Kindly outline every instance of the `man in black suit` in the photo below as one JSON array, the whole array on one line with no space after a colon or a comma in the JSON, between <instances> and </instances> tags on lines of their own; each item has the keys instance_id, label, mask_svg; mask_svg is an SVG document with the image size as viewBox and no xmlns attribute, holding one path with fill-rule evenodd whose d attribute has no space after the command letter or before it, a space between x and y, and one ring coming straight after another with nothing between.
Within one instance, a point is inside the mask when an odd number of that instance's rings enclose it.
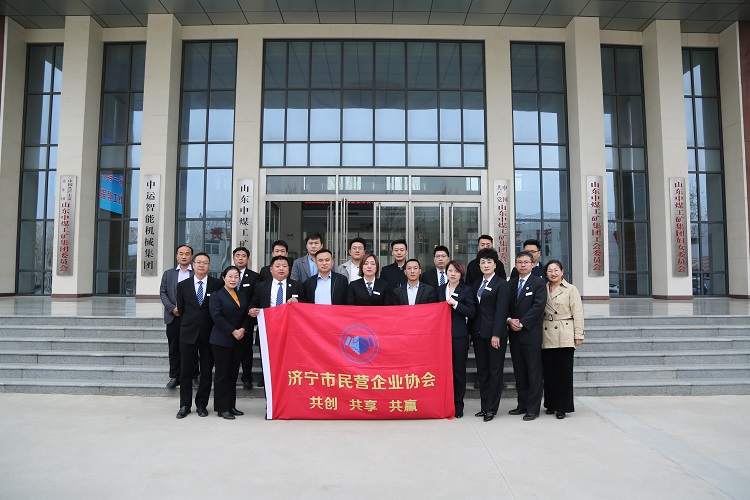
<instances>
[{"instance_id":1,"label":"man in black suit","mask_svg":"<svg viewBox=\"0 0 750 500\"><path fill-rule=\"evenodd\" d=\"M504 321L508 316L510 297L511 293L507 281L496 274L498 259L497 251L486 248L478 251L478 256L482 277L473 284L472 289L477 301L477 314L469 323L469 330L473 338L480 392L481 409L475 416L484 418L485 422L491 421L497 413L501 401L503 369L508 338L508 331Z\"/></svg>"},{"instance_id":2,"label":"man in black suit","mask_svg":"<svg viewBox=\"0 0 750 500\"><path fill-rule=\"evenodd\" d=\"M306 298L304 286L300 283L289 278L289 261L287 257L281 256L272 257L270 270L273 278L256 284L253 293L250 303L250 309L249 313L251 317L257 317L261 309L294 302L305 302Z\"/></svg>"},{"instance_id":3,"label":"man in black suit","mask_svg":"<svg viewBox=\"0 0 750 500\"><path fill-rule=\"evenodd\" d=\"M380 273L380 277L388 282L392 289L406 286L407 280L404 270L405 265L408 255L407 244L405 239L396 239L391 244L391 250L394 261L392 264L383 267Z\"/></svg>"},{"instance_id":4,"label":"man in black suit","mask_svg":"<svg viewBox=\"0 0 750 500\"><path fill-rule=\"evenodd\" d=\"M279 254L288 258L288 244L283 240L278 240L273 242L272 247L271 259ZM270 264L261 268L259 272L261 281L269 280L273 278L270 271Z\"/></svg>"},{"instance_id":5,"label":"man in black suit","mask_svg":"<svg viewBox=\"0 0 750 500\"><path fill-rule=\"evenodd\" d=\"M540 261L541 251L541 243L535 239L526 239L523 244L523 251L527 252L532 255L533 259L531 270L531 274L542 278L546 281L544 266ZM511 273L510 279L517 278L518 276L518 270L515 266Z\"/></svg>"},{"instance_id":6,"label":"man in black suit","mask_svg":"<svg viewBox=\"0 0 750 500\"><path fill-rule=\"evenodd\" d=\"M530 252L523 251L517 254L515 262L518 277L510 279L509 285L512 293L516 294L511 300L507 322L510 333L510 346L518 399L518 406L508 413L514 415L525 414L523 418L527 421L536 419L539 414L543 388L542 356L541 351L544 308L547 300L546 280L532 274L533 257Z\"/></svg>"},{"instance_id":7,"label":"man in black suit","mask_svg":"<svg viewBox=\"0 0 750 500\"><path fill-rule=\"evenodd\" d=\"M180 383L180 345L179 336L181 320L176 303L176 288L178 283L193 276L193 271L191 264L193 249L187 245L179 245L176 250L176 258L178 265L174 268L167 269L163 274L160 286L160 298L164 308L164 321L166 325L166 334L168 342L169 368L169 380L166 387L172 389L176 388ZM198 373L193 374L197 377Z\"/></svg>"},{"instance_id":8,"label":"man in black suit","mask_svg":"<svg viewBox=\"0 0 750 500\"><path fill-rule=\"evenodd\" d=\"M222 287L221 280L207 276L210 266L210 257L204 253L197 253L193 259L194 274L192 278L181 281L177 286L176 291L177 308L182 319L179 333L181 366L180 371L182 378L180 382L180 408L175 418L182 419L191 412L192 388L191 379L196 364L200 363L200 378L195 398L198 415L202 417L208 416L207 406L211 388L213 364L213 357L209 339L213 323L209 310L210 295Z\"/></svg>"},{"instance_id":9,"label":"man in black suit","mask_svg":"<svg viewBox=\"0 0 750 500\"><path fill-rule=\"evenodd\" d=\"M441 245L439 245L434 248L433 254L435 267L427 270L421 275L421 281L431 286L436 290L440 286L448 282L446 272L448 263L450 260L448 247Z\"/></svg>"},{"instance_id":10,"label":"man in black suit","mask_svg":"<svg viewBox=\"0 0 750 500\"><path fill-rule=\"evenodd\" d=\"M409 259L405 264L405 269L404 273L407 278L407 285L393 290L395 305L410 305L431 303L435 302L435 289L426 283L420 282L421 266L417 259Z\"/></svg>"},{"instance_id":11,"label":"man in black suit","mask_svg":"<svg viewBox=\"0 0 750 500\"><path fill-rule=\"evenodd\" d=\"M311 277L304 283L306 298L308 303L335 305L346 305L347 296L348 278L342 274L338 273L332 271L333 263L333 258L331 250L324 248L317 252L315 258L318 271L316 275Z\"/></svg>"},{"instance_id":12,"label":"man in black suit","mask_svg":"<svg viewBox=\"0 0 750 500\"><path fill-rule=\"evenodd\" d=\"M468 263L466 276L464 281L471 286L477 280L482 278L482 272L479 265L479 259L477 257ZM489 235L484 234L478 237L478 252L486 248L493 249L493 238ZM505 280L507 276L504 265L500 260L498 263L496 273L499 277Z\"/></svg>"},{"instance_id":13,"label":"man in black suit","mask_svg":"<svg viewBox=\"0 0 750 500\"><path fill-rule=\"evenodd\" d=\"M238 267L240 274L240 279L236 291L245 295L249 302L252 296L255 284L261 281L259 274L249 269L247 266L249 262L249 250L245 247L238 247L233 250L233 259L234 265ZM241 379L244 390L251 390L253 386L252 368L253 364L253 339L252 331L257 321L253 320L246 339L241 344L241 349L243 349L243 356L241 364L242 368L242 374Z\"/></svg>"}]
</instances>

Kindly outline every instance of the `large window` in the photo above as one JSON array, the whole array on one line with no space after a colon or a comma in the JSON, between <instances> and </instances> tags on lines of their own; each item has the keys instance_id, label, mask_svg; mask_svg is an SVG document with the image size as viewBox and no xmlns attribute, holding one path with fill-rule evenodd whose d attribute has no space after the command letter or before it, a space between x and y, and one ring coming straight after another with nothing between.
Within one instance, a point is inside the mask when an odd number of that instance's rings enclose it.
<instances>
[{"instance_id":1,"label":"large window","mask_svg":"<svg viewBox=\"0 0 750 500\"><path fill-rule=\"evenodd\" d=\"M688 163L690 191L689 198L691 217L692 281L693 295L724 295L728 294L723 162L717 54L716 49L683 49L683 79L687 134Z\"/></svg>"},{"instance_id":2,"label":"large window","mask_svg":"<svg viewBox=\"0 0 750 500\"><path fill-rule=\"evenodd\" d=\"M377 41L267 41L264 52L262 151L262 167L407 167L486 168L486 148L483 44L478 42Z\"/></svg>"},{"instance_id":3,"label":"large window","mask_svg":"<svg viewBox=\"0 0 750 500\"><path fill-rule=\"evenodd\" d=\"M95 294L134 295L136 284L136 260L138 225L139 186L145 58L145 43L131 44L105 44L101 110L101 121L99 141L98 190L96 210L95 270Z\"/></svg>"},{"instance_id":4,"label":"large window","mask_svg":"<svg viewBox=\"0 0 750 500\"><path fill-rule=\"evenodd\" d=\"M237 42L191 42L184 44L183 63L177 206L177 243L191 245L197 252L202 251L211 255L211 273L219 271L231 261L231 251L232 181L237 48Z\"/></svg>"},{"instance_id":5,"label":"large window","mask_svg":"<svg viewBox=\"0 0 750 500\"><path fill-rule=\"evenodd\" d=\"M642 75L641 50L636 47L603 47L601 51L604 101L604 129L605 133L608 203L610 296L650 296L649 233L645 120Z\"/></svg>"},{"instance_id":6,"label":"large window","mask_svg":"<svg viewBox=\"0 0 750 500\"><path fill-rule=\"evenodd\" d=\"M19 225L17 255L17 279L16 290L18 294L50 294L52 277L57 154L59 127L60 96L62 81L63 45L34 45L28 47L23 139L19 203Z\"/></svg>"},{"instance_id":7,"label":"large window","mask_svg":"<svg viewBox=\"0 0 750 500\"><path fill-rule=\"evenodd\" d=\"M541 261L545 261L549 258L559 259L566 268L566 275L570 277L570 225L569 220L568 145L563 45L557 44L512 43L511 48L511 60L515 189L516 244L519 250L526 239L538 239L542 245Z\"/></svg>"}]
</instances>

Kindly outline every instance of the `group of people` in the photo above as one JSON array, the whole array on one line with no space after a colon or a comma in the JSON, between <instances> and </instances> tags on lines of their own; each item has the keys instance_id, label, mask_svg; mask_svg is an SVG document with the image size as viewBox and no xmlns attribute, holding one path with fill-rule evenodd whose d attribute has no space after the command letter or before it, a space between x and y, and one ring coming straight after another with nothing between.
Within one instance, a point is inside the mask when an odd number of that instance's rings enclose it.
<instances>
[{"instance_id":1,"label":"group of people","mask_svg":"<svg viewBox=\"0 0 750 500\"><path fill-rule=\"evenodd\" d=\"M241 365L243 388L252 389L252 334L261 309L297 301L319 304L368 306L424 304L445 301L452 309L451 331L455 418L463 418L468 350L473 341L476 362L481 405L475 416L491 422L498 411L503 386L503 364L509 343L517 392L517 407L508 412L530 422L539 416L543 393L546 412L560 419L573 410L573 353L584 337L582 306L578 290L564 279L563 263L553 259L543 267L539 261L541 246L538 240L524 241L524 250L518 253L509 280L489 235L479 236L477 257L465 266L460 260L451 260L448 247L438 244L433 251L434 266L423 271L418 259L409 259L407 243L402 239L391 242L391 252L394 262L381 268L377 256L366 251L366 240L356 237L349 242L349 259L334 270L333 252L324 247L321 234L309 233L305 241L307 254L291 262L286 241L273 242L271 263L257 273L247 268L250 253L244 246L233 249L233 264L222 271L222 280L207 275L211 257L204 253L193 254L188 245L177 247L177 267L164 272L160 293L165 309L170 358L170 380L166 387L180 387L180 407L176 418L183 418L191 412L192 389L196 387L195 403L199 416L207 416L212 367L215 367L214 410L226 420L244 414L236 408L236 387Z\"/></svg>"}]
</instances>

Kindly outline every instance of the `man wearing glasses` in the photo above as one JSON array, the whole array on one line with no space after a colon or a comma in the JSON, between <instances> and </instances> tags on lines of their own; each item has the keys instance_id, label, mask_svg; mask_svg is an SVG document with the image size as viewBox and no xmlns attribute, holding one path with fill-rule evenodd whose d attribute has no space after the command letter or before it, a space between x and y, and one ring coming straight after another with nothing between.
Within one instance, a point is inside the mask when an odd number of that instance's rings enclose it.
<instances>
[{"instance_id":1,"label":"man wearing glasses","mask_svg":"<svg viewBox=\"0 0 750 500\"><path fill-rule=\"evenodd\" d=\"M531 254L533 258L533 261L531 265L531 274L543 278L546 282L546 276L544 270L544 265L540 262L541 250L541 244L539 240L533 239L526 239L523 244L523 251ZM511 273L510 279L517 278L518 276L518 271L515 267Z\"/></svg>"},{"instance_id":2,"label":"man wearing glasses","mask_svg":"<svg viewBox=\"0 0 750 500\"><path fill-rule=\"evenodd\" d=\"M339 266L337 270L339 274L342 274L347 277L349 283L361 279L359 272L360 263L365 255L365 239L358 237L351 239L349 244L349 248L348 252L350 256L349 260Z\"/></svg>"}]
</instances>

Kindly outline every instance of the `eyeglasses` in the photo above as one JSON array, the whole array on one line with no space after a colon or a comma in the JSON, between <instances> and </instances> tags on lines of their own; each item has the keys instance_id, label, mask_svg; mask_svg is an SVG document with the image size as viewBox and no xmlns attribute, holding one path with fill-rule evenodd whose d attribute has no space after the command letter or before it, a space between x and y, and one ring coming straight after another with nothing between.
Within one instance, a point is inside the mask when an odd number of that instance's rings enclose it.
<instances>
[{"instance_id":1,"label":"eyeglasses","mask_svg":"<svg viewBox=\"0 0 750 500\"><path fill-rule=\"evenodd\" d=\"M437 258L446 258L449 256L445 254L435 254L434 257Z\"/></svg>"},{"instance_id":2,"label":"eyeglasses","mask_svg":"<svg viewBox=\"0 0 750 500\"><path fill-rule=\"evenodd\" d=\"M193 264L196 265L208 265L211 263L207 261L194 261Z\"/></svg>"},{"instance_id":3,"label":"eyeglasses","mask_svg":"<svg viewBox=\"0 0 750 500\"><path fill-rule=\"evenodd\" d=\"M352 247L351 246L351 250L359 251L363 251L364 249L364 247L356 246Z\"/></svg>"},{"instance_id":4,"label":"eyeglasses","mask_svg":"<svg viewBox=\"0 0 750 500\"><path fill-rule=\"evenodd\" d=\"M516 261L516 264L531 264L531 261L527 260L522 260L524 261Z\"/></svg>"}]
</instances>

